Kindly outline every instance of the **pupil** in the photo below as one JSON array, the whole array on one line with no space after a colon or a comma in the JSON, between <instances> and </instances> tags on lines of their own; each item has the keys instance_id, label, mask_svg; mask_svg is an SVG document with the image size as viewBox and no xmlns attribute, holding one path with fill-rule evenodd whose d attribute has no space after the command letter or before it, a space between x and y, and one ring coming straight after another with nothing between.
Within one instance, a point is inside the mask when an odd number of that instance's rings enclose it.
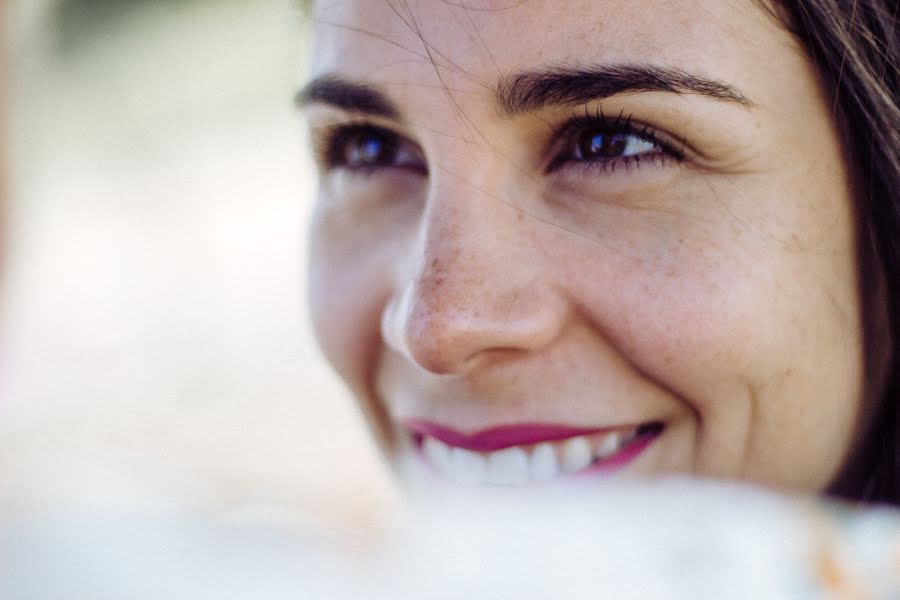
<instances>
[{"instance_id":1,"label":"pupil","mask_svg":"<svg viewBox=\"0 0 900 600\"><path fill-rule=\"evenodd\" d=\"M360 150L361 158L366 162L376 162L381 155L382 151L382 145L379 139L369 137L362 141Z\"/></svg>"},{"instance_id":2,"label":"pupil","mask_svg":"<svg viewBox=\"0 0 900 600\"><path fill-rule=\"evenodd\" d=\"M623 153L627 145L628 136L624 134L611 134L603 132L589 132L581 141L581 149L582 155L586 158L596 157L611 158L619 156Z\"/></svg>"},{"instance_id":3,"label":"pupil","mask_svg":"<svg viewBox=\"0 0 900 600\"><path fill-rule=\"evenodd\" d=\"M383 163L388 149L384 140L379 137L369 134L362 134L354 142L348 145L346 161L349 165L378 165Z\"/></svg>"}]
</instances>

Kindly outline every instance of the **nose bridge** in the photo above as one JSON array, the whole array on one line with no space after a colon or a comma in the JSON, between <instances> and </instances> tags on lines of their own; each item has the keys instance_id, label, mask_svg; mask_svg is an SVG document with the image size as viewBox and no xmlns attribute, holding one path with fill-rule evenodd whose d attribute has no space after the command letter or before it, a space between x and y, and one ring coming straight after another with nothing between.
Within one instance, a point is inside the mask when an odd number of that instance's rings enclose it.
<instances>
[{"instance_id":1,"label":"nose bridge","mask_svg":"<svg viewBox=\"0 0 900 600\"><path fill-rule=\"evenodd\" d=\"M491 160L490 149L483 144L466 143L462 140L444 140L440 150L419 232L417 267L413 276L419 302L430 307L463 309L467 303L485 303L487 291L501 292L517 286L509 277L506 281L496 281L497 261L511 258L520 252L516 244L528 234L521 227L512 229L510 220L516 218L502 196L511 187L504 184L505 173Z\"/></svg>"},{"instance_id":2,"label":"nose bridge","mask_svg":"<svg viewBox=\"0 0 900 600\"><path fill-rule=\"evenodd\" d=\"M455 201L457 194L444 191L442 198L430 205L422 231L420 260L412 282L416 303L415 308L425 316L430 313L441 313L445 318L452 313L473 315L487 309L488 296L515 285L510 281L499 281L494 277L495 263L501 253L485 234L500 225L492 222L490 208L486 206L480 211L466 201ZM484 309L477 308L480 303Z\"/></svg>"},{"instance_id":3,"label":"nose bridge","mask_svg":"<svg viewBox=\"0 0 900 600\"><path fill-rule=\"evenodd\" d=\"M564 311L561 300L552 290L552 284L540 273L540 261L524 221L492 191L500 188L490 171L474 169L466 180L453 175L436 176L423 216L412 268L400 284L388 318L383 320L386 339L422 368L438 374L460 373L475 364L477 357L494 354L498 351L524 351L536 349L553 339L561 326Z\"/></svg>"},{"instance_id":4,"label":"nose bridge","mask_svg":"<svg viewBox=\"0 0 900 600\"><path fill-rule=\"evenodd\" d=\"M494 258L517 253L516 242L524 239L528 233L523 227L513 225L519 219L507 197L511 193L512 181L506 168L490 147L483 143L467 142L461 139L450 139L437 146L439 158L432 176L432 183L420 232L421 261L417 277L424 280L432 278L442 286L449 273L466 272L470 277L464 281L456 280L456 284L473 284L488 277Z\"/></svg>"}]
</instances>

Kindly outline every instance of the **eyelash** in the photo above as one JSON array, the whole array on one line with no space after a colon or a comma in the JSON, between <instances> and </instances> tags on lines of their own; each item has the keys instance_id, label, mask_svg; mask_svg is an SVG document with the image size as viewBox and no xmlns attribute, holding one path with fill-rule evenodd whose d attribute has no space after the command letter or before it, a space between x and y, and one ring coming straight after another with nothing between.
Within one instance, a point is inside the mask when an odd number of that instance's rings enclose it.
<instances>
[{"instance_id":1,"label":"eyelash","mask_svg":"<svg viewBox=\"0 0 900 600\"><path fill-rule=\"evenodd\" d=\"M583 114L575 114L559 127L554 128L553 158L545 170L548 174L563 169L577 168L587 175L611 174L621 169L632 171L649 162L663 165L670 161L681 162L685 160L684 144L662 134L648 124L638 123L633 120L632 115L625 116L624 110L614 117L606 116L599 106L594 114L590 113L586 107ZM591 131L605 134L633 136L656 147L657 151L613 158L590 158L574 159L570 156L578 142L580 135Z\"/></svg>"},{"instance_id":2,"label":"eyelash","mask_svg":"<svg viewBox=\"0 0 900 600\"><path fill-rule=\"evenodd\" d=\"M670 161L681 162L685 159L684 145L668 136L664 136L649 125L634 122L631 115L625 116L623 112L614 117L606 116L599 107L592 115L586 108L583 114L574 114L560 126L552 129L553 135L549 153L554 156L545 169L546 173L578 168L587 176L608 175L622 169L632 171L649 162L663 165ZM349 166L346 159L347 143L368 135L388 142L389 152L394 154L406 144L413 145L397 133L364 120L340 123L327 129L315 142L316 153L326 170L345 168L362 175L370 175L381 169L397 168L427 175L427 167L422 160L402 165L376 164L361 166ZM581 134L595 132L606 135L634 136L638 140L652 144L658 151L608 158L572 158ZM418 152L409 154L418 156Z\"/></svg>"}]
</instances>

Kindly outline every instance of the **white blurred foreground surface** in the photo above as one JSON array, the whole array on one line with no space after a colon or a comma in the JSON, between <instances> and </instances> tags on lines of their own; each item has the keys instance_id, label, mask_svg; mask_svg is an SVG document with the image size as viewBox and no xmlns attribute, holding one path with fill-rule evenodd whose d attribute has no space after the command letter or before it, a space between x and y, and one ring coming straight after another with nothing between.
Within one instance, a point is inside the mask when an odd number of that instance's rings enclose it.
<instances>
[{"instance_id":1,"label":"white blurred foreground surface","mask_svg":"<svg viewBox=\"0 0 900 600\"><path fill-rule=\"evenodd\" d=\"M892 511L845 512L813 500L785 499L750 489L683 482L584 489L571 493L525 494L513 491L470 496L446 493L429 499L392 524L327 529L291 529L216 523L195 518L129 519L82 515L20 521L3 536L0 576L1 597L25 600L50 598L133 599L242 599L260 598L508 600L588 598L645 599L900 598L900 517Z\"/></svg>"}]
</instances>

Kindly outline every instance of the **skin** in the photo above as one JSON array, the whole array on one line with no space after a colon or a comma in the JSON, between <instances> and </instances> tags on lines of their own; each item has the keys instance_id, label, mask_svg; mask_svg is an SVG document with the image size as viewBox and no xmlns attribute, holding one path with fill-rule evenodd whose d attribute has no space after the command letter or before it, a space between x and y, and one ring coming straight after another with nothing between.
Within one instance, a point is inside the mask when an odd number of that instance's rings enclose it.
<instances>
[{"instance_id":1,"label":"skin","mask_svg":"<svg viewBox=\"0 0 900 600\"><path fill-rule=\"evenodd\" d=\"M468 10L436 0L389 1L341 0L317 5L313 77L333 73L380 89L402 111L399 119L376 118L373 122L398 134L420 155L428 174L390 167L365 174L328 166L320 151L320 190L312 229L310 295L316 335L327 357L365 408L386 452L399 463L410 451L398 422L421 417L468 432L507 423L544 422L601 427L661 420L666 430L624 473L682 473L749 480L783 488L814 491L825 489L846 459L860 419L862 360L854 218L850 181L827 100L813 67L794 40L752 2L616 0L471 2ZM505 75L548 65L645 63L674 67L727 83L746 95L752 107L692 94L640 92L508 117L496 108L495 91ZM548 172L554 129L575 114L608 115L624 114L685 145L684 161L645 161L636 167L603 172L572 168ZM314 101L305 107L314 140L354 115Z\"/></svg>"}]
</instances>

